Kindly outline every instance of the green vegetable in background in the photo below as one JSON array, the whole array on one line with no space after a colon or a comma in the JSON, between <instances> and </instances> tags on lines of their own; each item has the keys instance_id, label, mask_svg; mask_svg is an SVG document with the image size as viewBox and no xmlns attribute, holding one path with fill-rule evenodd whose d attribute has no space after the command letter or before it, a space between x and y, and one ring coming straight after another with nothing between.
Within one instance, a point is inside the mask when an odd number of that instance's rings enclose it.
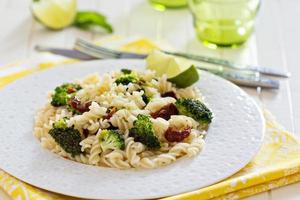
<instances>
[{"instance_id":1,"label":"green vegetable in background","mask_svg":"<svg viewBox=\"0 0 300 200\"><path fill-rule=\"evenodd\" d=\"M88 30L99 27L102 28L104 28L107 32L111 33L113 32L113 28L112 27L107 21L106 17L103 15L97 12L93 11L78 11L75 17L75 19L73 25L81 29Z\"/></svg>"}]
</instances>

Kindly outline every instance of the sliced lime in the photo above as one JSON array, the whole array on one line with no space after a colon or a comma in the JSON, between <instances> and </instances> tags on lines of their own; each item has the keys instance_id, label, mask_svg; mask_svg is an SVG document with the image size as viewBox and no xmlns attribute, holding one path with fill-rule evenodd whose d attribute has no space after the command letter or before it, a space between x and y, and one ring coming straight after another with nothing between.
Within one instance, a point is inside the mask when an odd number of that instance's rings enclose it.
<instances>
[{"instance_id":1,"label":"sliced lime","mask_svg":"<svg viewBox=\"0 0 300 200\"><path fill-rule=\"evenodd\" d=\"M33 0L32 3L32 12L35 17L44 25L49 28L54 29L61 29L72 24L76 14L76 0Z\"/></svg>"},{"instance_id":2,"label":"sliced lime","mask_svg":"<svg viewBox=\"0 0 300 200\"><path fill-rule=\"evenodd\" d=\"M192 85L199 80L199 75L197 70L195 66L193 65L187 69L176 76L168 79L168 81L172 82L173 83L178 87L180 88L184 88L188 87Z\"/></svg>"},{"instance_id":3,"label":"sliced lime","mask_svg":"<svg viewBox=\"0 0 300 200\"><path fill-rule=\"evenodd\" d=\"M197 70L193 65L192 67L192 63L188 60L165 54L165 53L158 51L154 51L146 58L147 68L155 71L157 76L161 76L164 74L168 75L167 76L169 81L173 83L178 87L182 88L187 87L191 85L199 80L199 75Z\"/></svg>"}]
</instances>

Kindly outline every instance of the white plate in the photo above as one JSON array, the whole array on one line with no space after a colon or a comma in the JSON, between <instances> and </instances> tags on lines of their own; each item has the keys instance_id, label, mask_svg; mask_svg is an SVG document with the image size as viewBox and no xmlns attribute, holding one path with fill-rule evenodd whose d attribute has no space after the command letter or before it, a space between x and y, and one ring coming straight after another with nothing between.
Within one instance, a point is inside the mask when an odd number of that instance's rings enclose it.
<instances>
[{"instance_id":1,"label":"white plate","mask_svg":"<svg viewBox=\"0 0 300 200\"><path fill-rule=\"evenodd\" d=\"M185 158L165 167L152 170L121 170L90 166L78 163L64 159L44 149L33 135L33 127L35 111L46 102L46 93L59 84L79 78L91 73L98 72L102 73L123 68L136 68L144 69L144 62L135 60L108 60L101 61L87 62L59 67L34 74L17 81L0 91L0 138L1 142L0 149L0 168L20 179L35 186L51 191L67 195L91 199L134 199L155 198L177 194L190 191L213 184L233 174L246 165L257 152L262 143L264 130L264 121L261 111L251 98L246 95L242 90L227 81L210 74L203 72L198 85L214 114L214 118L208 132L205 149L197 156L193 158Z\"/></svg>"}]
</instances>

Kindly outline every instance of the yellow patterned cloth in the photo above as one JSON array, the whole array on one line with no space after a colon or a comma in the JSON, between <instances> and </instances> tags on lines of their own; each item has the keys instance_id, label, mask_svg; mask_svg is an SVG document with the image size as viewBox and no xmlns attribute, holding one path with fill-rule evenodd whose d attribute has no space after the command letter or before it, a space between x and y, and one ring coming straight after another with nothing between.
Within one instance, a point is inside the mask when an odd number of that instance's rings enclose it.
<instances>
[{"instance_id":1,"label":"yellow patterned cloth","mask_svg":"<svg viewBox=\"0 0 300 200\"><path fill-rule=\"evenodd\" d=\"M258 193L300 181L300 141L282 128L268 111L264 111L264 115L266 119L266 132L263 146L259 152L247 166L234 175L229 178L211 186L187 193L175 196L163 198L165 200L181 200L185 199L192 200L225 200L238 199L253 195ZM29 185L0 170L0 186L13 200L65 200L70 199L74 200L77 198L73 198L48 192ZM0 89L17 79L37 71L63 64L74 63L74 60L65 60L63 61L42 63L35 67L22 70L12 74L4 76L0 76ZM126 45L134 50L134 44L138 45L143 44L142 48L143 52L147 46L146 41L142 40ZM0 72L3 70L8 67L1 67Z\"/></svg>"}]
</instances>

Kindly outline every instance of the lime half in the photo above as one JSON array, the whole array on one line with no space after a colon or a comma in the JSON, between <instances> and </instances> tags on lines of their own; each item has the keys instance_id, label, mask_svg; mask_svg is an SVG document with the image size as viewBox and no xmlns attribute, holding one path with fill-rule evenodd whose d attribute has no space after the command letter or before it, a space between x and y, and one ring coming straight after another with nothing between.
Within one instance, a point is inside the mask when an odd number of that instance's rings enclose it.
<instances>
[{"instance_id":1,"label":"lime half","mask_svg":"<svg viewBox=\"0 0 300 200\"><path fill-rule=\"evenodd\" d=\"M147 69L154 70L158 76L162 76L164 74L168 75L167 76L169 81L173 83L178 87L183 88L190 86L199 80L199 75L197 70L195 66L191 65L193 63L188 60L165 54L165 53L158 51L154 51L147 57L146 61L147 65Z\"/></svg>"},{"instance_id":2,"label":"lime half","mask_svg":"<svg viewBox=\"0 0 300 200\"><path fill-rule=\"evenodd\" d=\"M35 17L44 25L49 28L54 29L61 29L72 24L74 19L76 15L76 0L33 0L32 3L32 12Z\"/></svg>"},{"instance_id":3,"label":"lime half","mask_svg":"<svg viewBox=\"0 0 300 200\"><path fill-rule=\"evenodd\" d=\"M188 87L192 85L199 80L199 75L197 70L195 66L193 65L187 69L176 76L168 79L168 81L172 82L173 83L178 87L180 88L184 88Z\"/></svg>"}]
</instances>

